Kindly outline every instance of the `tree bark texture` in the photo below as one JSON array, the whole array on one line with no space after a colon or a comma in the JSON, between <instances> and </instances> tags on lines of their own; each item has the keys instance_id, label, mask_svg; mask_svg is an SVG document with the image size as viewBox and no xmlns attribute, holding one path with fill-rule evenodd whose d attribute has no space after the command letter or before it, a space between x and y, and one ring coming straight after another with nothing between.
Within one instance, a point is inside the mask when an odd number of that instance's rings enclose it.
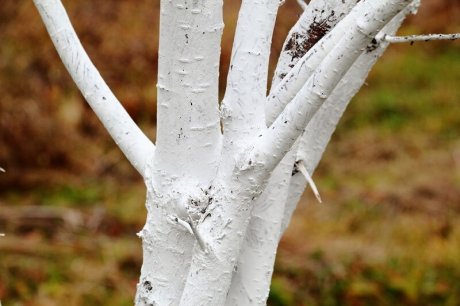
<instances>
[{"instance_id":1,"label":"tree bark texture","mask_svg":"<svg viewBox=\"0 0 460 306\"><path fill-rule=\"evenodd\" d=\"M369 71L390 43L380 38L394 35L406 16L418 6L418 1L406 0L373 1L369 0L311 0L287 36L278 62L270 91L267 96L268 66L272 37L280 0L242 0L223 101L219 101L218 85L220 48L223 25L223 0L161 0L157 114L157 140L155 146L138 128L109 89L83 49L60 1L56 0L33 0L65 66L88 102L128 159L144 178L147 191L147 221L139 235L142 240L144 260L135 300L136 305L266 305L278 243L288 224L309 178L313 173L339 120L351 99L363 84Z\"/></svg>"}]
</instances>

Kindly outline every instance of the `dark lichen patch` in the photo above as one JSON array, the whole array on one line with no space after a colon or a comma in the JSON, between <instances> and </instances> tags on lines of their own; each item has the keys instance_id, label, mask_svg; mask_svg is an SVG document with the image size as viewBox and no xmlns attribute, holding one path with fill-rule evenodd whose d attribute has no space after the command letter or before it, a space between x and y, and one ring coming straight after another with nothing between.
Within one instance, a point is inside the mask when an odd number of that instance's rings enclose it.
<instances>
[{"instance_id":1,"label":"dark lichen patch","mask_svg":"<svg viewBox=\"0 0 460 306\"><path fill-rule=\"evenodd\" d=\"M190 205L195 206L195 207L199 206L200 202L199 201L194 199L190 199Z\"/></svg>"},{"instance_id":2,"label":"dark lichen patch","mask_svg":"<svg viewBox=\"0 0 460 306\"><path fill-rule=\"evenodd\" d=\"M153 289L152 285L150 281L144 281L143 284L144 289L148 291L152 291Z\"/></svg>"},{"instance_id":3,"label":"dark lichen patch","mask_svg":"<svg viewBox=\"0 0 460 306\"><path fill-rule=\"evenodd\" d=\"M374 37L371 42L366 48L366 53L369 53L375 50L379 47L379 43Z\"/></svg>"},{"instance_id":4,"label":"dark lichen patch","mask_svg":"<svg viewBox=\"0 0 460 306\"><path fill-rule=\"evenodd\" d=\"M177 133L177 138L176 140L178 143L181 138L185 138L184 132L182 127L181 129L180 127L180 130L178 134Z\"/></svg>"},{"instance_id":5,"label":"dark lichen patch","mask_svg":"<svg viewBox=\"0 0 460 306\"><path fill-rule=\"evenodd\" d=\"M299 174L299 171L298 166L297 166L299 162L298 161L294 163L292 171L291 176L295 176L298 172Z\"/></svg>"},{"instance_id":6,"label":"dark lichen patch","mask_svg":"<svg viewBox=\"0 0 460 306\"><path fill-rule=\"evenodd\" d=\"M331 13L326 18L322 18L318 20L316 16L306 32L297 32L293 33L291 37L288 41L285 47L285 51L289 52L292 58L291 60L293 61L304 56L322 37L330 31L332 25L336 20L335 12L331 10Z\"/></svg>"}]
</instances>

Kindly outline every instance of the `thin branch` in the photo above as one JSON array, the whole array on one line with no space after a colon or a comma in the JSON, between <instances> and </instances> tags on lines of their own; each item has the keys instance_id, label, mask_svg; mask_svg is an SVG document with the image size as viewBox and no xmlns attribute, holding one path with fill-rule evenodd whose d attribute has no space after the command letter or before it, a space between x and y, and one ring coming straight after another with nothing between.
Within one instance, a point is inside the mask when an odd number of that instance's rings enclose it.
<instances>
[{"instance_id":1,"label":"thin branch","mask_svg":"<svg viewBox=\"0 0 460 306\"><path fill-rule=\"evenodd\" d=\"M186 229L190 234L194 236L198 243L201 249L205 252L209 251L208 250L207 246L202 236L199 232L190 216L189 216L187 221L182 220L182 219L177 216L170 215L169 217L172 222L174 222L179 225Z\"/></svg>"},{"instance_id":2,"label":"thin branch","mask_svg":"<svg viewBox=\"0 0 460 306\"><path fill-rule=\"evenodd\" d=\"M176 216L170 215L169 217L171 221L176 223L186 229L187 231L188 232L193 235L194 234L191 227L189 223Z\"/></svg>"},{"instance_id":3,"label":"thin branch","mask_svg":"<svg viewBox=\"0 0 460 306\"><path fill-rule=\"evenodd\" d=\"M246 148L252 141L253 135L258 134L261 129L265 128L265 114L264 110L268 77L268 67L273 31L280 2L279 0L243 0L240 8L235 36L233 43L230 67L227 78L227 84L224 98L221 105L221 114L223 129L223 154L221 160L219 172L230 176L235 164L234 156Z\"/></svg>"},{"instance_id":4,"label":"thin branch","mask_svg":"<svg viewBox=\"0 0 460 306\"><path fill-rule=\"evenodd\" d=\"M303 0L297 0L298 5L304 10L306 10L308 6L308 4Z\"/></svg>"},{"instance_id":5,"label":"thin branch","mask_svg":"<svg viewBox=\"0 0 460 306\"><path fill-rule=\"evenodd\" d=\"M391 43L411 43L411 44L418 41L426 41L424 42L439 40L453 40L460 39L460 33L455 33L457 34L436 34L420 35L400 36L384 35L382 39L384 41Z\"/></svg>"},{"instance_id":6,"label":"thin branch","mask_svg":"<svg viewBox=\"0 0 460 306\"><path fill-rule=\"evenodd\" d=\"M264 119L264 105L267 85L269 57L273 31L280 2L279 0L265 0L259 1L243 0L240 10L232 49L232 53L225 94L222 104L222 113L224 128L224 139L231 139L263 127Z\"/></svg>"},{"instance_id":7,"label":"thin branch","mask_svg":"<svg viewBox=\"0 0 460 306\"><path fill-rule=\"evenodd\" d=\"M202 251L203 251L206 253L208 253L208 249L207 245L204 240L204 239L196 227L194 222L189 215L188 225L189 224L192 231Z\"/></svg>"},{"instance_id":8,"label":"thin branch","mask_svg":"<svg viewBox=\"0 0 460 306\"><path fill-rule=\"evenodd\" d=\"M131 118L107 85L89 58L79 40L62 4L60 0L34 0L34 3L38 10L49 34L60 57L66 68L88 103L99 118L116 143L120 148L131 163L141 175L145 177L145 171L148 164L152 162L155 149L154 145L143 133Z\"/></svg>"},{"instance_id":9,"label":"thin branch","mask_svg":"<svg viewBox=\"0 0 460 306\"><path fill-rule=\"evenodd\" d=\"M306 180L313 192L315 196L319 203L322 203L322 200L318 190L312 178L308 172L305 165L303 160L299 160L296 164L297 169L299 170Z\"/></svg>"},{"instance_id":10,"label":"thin branch","mask_svg":"<svg viewBox=\"0 0 460 306\"><path fill-rule=\"evenodd\" d=\"M6 173L6 170L4 168L0 167L0 172L5 173Z\"/></svg>"}]
</instances>

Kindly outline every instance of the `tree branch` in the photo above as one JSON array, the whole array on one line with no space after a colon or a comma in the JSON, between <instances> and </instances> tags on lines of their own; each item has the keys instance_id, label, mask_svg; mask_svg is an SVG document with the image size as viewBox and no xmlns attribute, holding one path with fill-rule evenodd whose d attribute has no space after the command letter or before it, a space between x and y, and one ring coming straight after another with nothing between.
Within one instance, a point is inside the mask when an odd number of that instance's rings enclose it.
<instances>
[{"instance_id":1,"label":"tree branch","mask_svg":"<svg viewBox=\"0 0 460 306\"><path fill-rule=\"evenodd\" d=\"M227 297L226 306L247 305L266 305L273 271L277 248L279 243L278 236L282 226L281 221L284 213L286 200L288 193L290 179L292 172L292 166L295 161L295 154L292 150L283 159L270 176L268 183L260 197L255 201L250 222L246 231L244 240L233 275L230 289Z\"/></svg>"},{"instance_id":2,"label":"tree branch","mask_svg":"<svg viewBox=\"0 0 460 306\"><path fill-rule=\"evenodd\" d=\"M358 18L351 27L347 27L347 33L321 63L307 82L263 135L257 139L253 149L249 155L248 159L257 161L270 172L287 152L321 105L329 96L336 85L366 47L377 33L392 17L409 4L409 0L393 0L382 3L372 3L364 2L362 6L355 7L354 11L358 10Z\"/></svg>"},{"instance_id":3,"label":"tree branch","mask_svg":"<svg viewBox=\"0 0 460 306\"><path fill-rule=\"evenodd\" d=\"M300 172L304 177L308 184L312 190L316 198L319 203L322 203L322 200L318 190L311 176L306 168L305 164L303 160L298 160L295 165L295 166Z\"/></svg>"},{"instance_id":4,"label":"tree branch","mask_svg":"<svg viewBox=\"0 0 460 306\"><path fill-rule=\"evenodd\" d=\"M272 87L271 91L266 100L265 108L267 125L271 125L285 107L295 96L304 85L327 54L334 48L336 44L345 34L348 28L354 24L357 12L366 5L364 1L360 1L350 13L340 21L339 20L333 21L338 23L329 33L325 35L313 46L311 46L302 51L303 56L299 59L295 58L294 61L295 65L291 68L292 64L288 64L291 60L289 56L291 52L284 47L285 52L280 55L283 59L278 62L278 76L274 78L282 78L276 87ZM308 28L313 29L318 27L315 23L316 14L323 9L319 7L312 11L308 10L301 16L305 21L299 24L299 28ZM350 10L350 6L344 6L340 0L337 6L345 13ZM330 7L329 16L334 8ZM288 41L295 37L295 30L293 35ZM309 20L311 24L306 23ZM329 24L332 27L334 23ZM287 46L292 44L286 43Z\"/></svg>"},{"instance_id":5,"label":"tree branch","mask_svg":"<svg viewBox=\"0 0 460 306\"><path fill-rule=\"evenodd\" d=\"M104 81L84 50L73 28L61 1L57 0L34 0L34 3L38 10L59 55L69 73L86 100L117 144L130 162L137 170L141 175L145 177L147 164L153 162L153 157L155 148L151 141L146 137L130 117Z\"/></svg>"},{"instance_id":6,"label":"tree branch","mask_svg":"<svg viewBox=\"0 0 460 306\"><path fill-rule=\"evenodd\" d=\"M156 168L160 171L166 180L175 177L190 179L206 185L215 174L221 147L220 119L218 109L218 82L221 38L223 29L222 0L204 1L161 0L160 37L158 68L157 146L156 161Z\"/></svg>"},{"instance_id":7,"label":"tree branch","mask_svg":"<svg viewBox=\"0 0 460 306\"><path fill-rule=\"evenodd\" d=\"M292 169L293 162L289 156L295 156L299 146L295 145L275 169L266 188L260 198L256 201L250 224L246 233L246 238L238 259L237 269L234 273L231 288L228 295L227 305L235 305L246 304L250 300L257 304L265 302L269 288L274 261L274 255L278 244L272 242L279 239L286 228L292 214L309 178L312 189L320 202L319 196L308 172L312 173L313 168L306 169L305 162L300 158L305 158L309 164L312 159L311 155L297 155L298 164L297 168L304 172L307 176L295 175ZM387 44L382 44L374 51L365 51L353 65L325 103L314 117L309 126L318 127L305 132L311 141L306 145L298 139L297 143L303 144L300 151L315 150L324 142L324 148L330 139L323 136L329 132L331 124L338 120L345 107L339 102L343 99L351 98L348 92L354 93L360 88L369 69L372 65L383 52ZM386 31L389 26L399 19L396 29L406 14L400 14L391 21L382 32ZM313 157L317 164L322 153ZM275 230L279 228L280 232L276 234ZM365 76L360 78L361 72ZM278 235L278 239L273 238Z\"/></svg>"},{"instance_id":8,"label":"tree branch","mask_svg":"<svg viewBox=\"0 0 460 306\"><path fill-rule=\"evenodd\" d=\"M238 258L237 268L233 275L231 286L228 295L226 305L244 305L250 303L260 305L264 305L268 296L278 240L279 233L281 230L286 201L292 175L292 169L296 156L295 144L294 147L283 159L273 172L261 196L255 201L250 223L246 232L246 236ZM286 39L277 65L277 69L272 83L272 89L276 87L283 77L283 73L287 73L302 57L312 47L332 28L346 15L354 4L353 0L343 4L341 0L313 0L291 30ZM265 106L270 107L272 103Z\"/></svg>"},{"instance_id":9,"label":"tree branch","mask_svg":"<svg viewBox=\"0 0 460 306\"><path fill-rule=\"evenodd\" d=\"M218 185L219 203L225 203L225 205L216 204L208 208L210 215L199 226L201 232L206 234L206 240L210 245L212 251L207 254L195 245L188 278L180 301L192 305L221 305L225 302L227 290L230 288L232 272L242 246L249 223L254 200L259 197L266 186L270 174L285 155L288 152L310 118L331 93L338 82L378 31L395 15L408 4L409 0L390 0L383 2L366 1L353 27L347 29L347 34L327 56L304 87L276 121L255 141L253 148L249 147L235 166L231 178Z\"/></svg>"},{"instance_id":10,"label":"tree branch","mask_svg":"<svg viewBox=\"0 0 460 306\"><path fill-rule=\"evenodd\" d=\"M278 61L272 81L270 94L273 94L274 89L277 88L281 81L286 77L289 72L305 54L341 20L348 14L352 7L356 4L356 0L349 0L345 1L339 0L313 0L305 7L304 11L296 23L291 29L284 42ZM271 107L270 99L266 106ZM303 0L297 1L306 5ZM271 114L271 110L266 111ZM275 119L271 119L270 123Z\"/></svg>"},{"instance_id":11,"label":"tree branch","mask_svg":"<svg viewBox=\"0 0 460 306\"><path fill-rule=\"evenodd\" d=\"M381 40L391 43L411 43L411 44L418 41L426 41L424 42L439 40L453 40L460 39L460 33L456 33L458 34L436 34L420 35L400 36L384 35Z\"/></svg>"},{"instance_id":12,"label":"tree branch","mask_svg":"<svg viewBox=\"0 0 460 306\"><path fill-rule=\"evenodd\" d=\"M306 10L308 6L306 2L303 0L297 0L298 5L304 10Z\"/></svg>"},{"instance_id":13,"label":"tree branch","mask_svg":"<svg viewBox=\"0 0 460 306\"><path fill-rule=\"evenodd\" d=\"M232 55L227 80L227 85L221 111L224 133L224 147L223 166L230 172L234 165L233 156L250 143L255 132L264 127L264 102L266 94L268 71L268 64L273 31L280 0L262 0L258 1L248 0L243 0L239 15L232 51ZM233 142L236 138L239 142Z\"/></svg>"},{"instance_id":14,"label":"tree branch","mask_svg":"<svg viewBox=\"0 0 460 306\"><path fill-rule=\"evenodd\" d=\"M376 44L371 43L361 55L336 87L331 95L306 127L304 132L300 140L300 144L297 154L297 160L303 160L309 173L313 174L342 115L353 96L357 93L364 83L369 72L375 63L383 54L390 43L383 41ZM280 238L290 222L292 215L306 185L306 180L300 175L294 175L291 179ZM413 8L411 4L390 21L381 31L377 36L382 36L386 33L394 35L405 18Z\"/></svg>"}]
</instances>

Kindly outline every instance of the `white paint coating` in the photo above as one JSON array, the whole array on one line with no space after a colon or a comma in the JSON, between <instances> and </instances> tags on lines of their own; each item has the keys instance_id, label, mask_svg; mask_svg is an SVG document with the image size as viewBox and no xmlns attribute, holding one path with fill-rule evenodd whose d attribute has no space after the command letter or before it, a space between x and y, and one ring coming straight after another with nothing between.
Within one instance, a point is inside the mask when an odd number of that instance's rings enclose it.
<instances>
[{"instance_id":1,"label":"white paint coating","mask_svg":"<svg viewBox=\"0 0 460 306\"><path fill-rule=\"evenodd\" d=\"M268 296L278 242L277 238L282 227L283 216L295 159L297 144L291 150L273 172L267 186L259 199L255 202L250 223L246 232L246 237L239 255L237 266L233 275L231 287L227 299L226 305L264 305ZM352 5L347 9L338 1L311 1L309 6L289 33L280 56L272 85L273 89L282 78L278 77L283 70L288 71L296 64L302 55L308 51L304 42L310 38L310 33L319 35L318 31L312 30L311 23L317 26L321 24L320 28L324 30L335 25L341 18L329 18L332 14L340 15L344 10L348 11ZM295 38L296 49L286 50L286 45ZM314 37L319 40L322 37Z\"/></svg>"},{"instance_id":2,"label":"white paint coating","mask_svg":"<svg viewBox=\"0 0 460 306\"><path fill-rule=\"evenodd\" d=\"M348 102L362 85L370 69L383 52L408 11L395 15L412 1L407 0L359 1L312 0L290 33L281 54L270 95L266 97L269 53L279 0L243 0L232 53L231 67L222 109L218 110L218 76L222 19L222 1L178 0L161 0L161 12L158 93L158 125L157 148L153 159L155 148L130 118L104 82L84 51L59 0L33 0L66 67L89 103L129 160L144 177L147 188L147 222L139 235L142 239L144 259L136 297L136 305L266 305L278 242L288 223L307 180L319 199L319 194L311 176ZM319 34L312 45L301 50L286 48L294 36L298 46ZM319 32L312 33L312 24L320 25ZM304 177L293 172L295 162ZM221 120L224 128L223 138L220 130ZM385 39L371 41L377 36Z\"/></svg>"},{"instance_id":3,"label":"white paint coating","mask_svg":"<svg viewBox=\"0 0 460 306\"><path fill-rule=\"evenodd\" d=\"M271 88L271 93L287 75L298 62L316 43L320 39L336 25L341 20L348 14L352 7L356 4L356 0L311 0L307 6L303 7L304 11L296 23L291 29L284 43L281 51L273 78ZM299 3L306 3L302 0L298 0ZM271 110L266 110L271 114Z\"/></svg>"},{"instance_id":4,"label":"white paint coating","mask_svg":"<svg viewBox=\"0 0 460 306\"><path fill-rule=\"evenodd\" d=\"M257 222L253 222L254 216L251 220L247 233L246 241L253 241L256 239L248 239L249 236L259 236L257 241L260 241L258 247L254 248L253 244L247 243L244 245L238 261L238 268L233 277L232 285L226 305L244 305L248 303L252 305L261 305L265 303L269 288L272 270L267 271L267 267L273 267L274 261L274 254L276 253L277 243L272 244L273 238L280 235L273 232L274 224L279 225L278 229L284 232L286 219L273 209L271 205L269 209L263 209L255 215ZM290 184L290 188L295 187L296 194L292 192L287 193L288 196L299 196L293 198L294 201L286 200L286 192L274 188L270 184L275 177L275 181L286 183L284 189L289 183L293 167L293 163L284 166L287 171L284 175L280 175L278 168L283 167L283 162L279 165L273 174L268 186L262 195L261 199L268 202L264 197L265 193L271 194L278 204L274 207L284 210L284 204L292 206L297 203L304 188L305 184L294 182ZM293 152L296 151L297 146L294 146ZM259 211L256 205L255 212ZM288 207L286 210L291 211Z\"/></svg>"},{"instance_id":5,"label":"white paint coating","mask_svg":"<svg viewBox=\"0 0 460 306\"><path fill-rule=\"evenodd\" d=\"M456 34L436 34L420 35L400 36L384 35L381 39L390 43L411 43L419 41L430 42L428 41L441 40L453 40L460 39L460 33Z\"/></svg>"},{"instance_id":6,"label":"white paint coating","mask_svg":"<svg viewBox=\"0 0 460 306\"><path fill-rule=\"evenodd\" d=\"M86 100L117 144L131 163L141 175L145 176L147 165L152 162L155 148L151 142L142 132L130 117L104 81L84 50L74 30L62 4L60 0L34 0L34 3L38 10L57 51L66 68Z\"/></svg>"},{"instance_id":7,"label":"white paint coating","mask_svg":"<svg viewBox=\"0 0 460 306\"><path fill-rule=\"evenodd\" d=\"M371 51L364 51L347 73L338 84L330 98L324 104L312 120L306 127L305 131L302 136L300 146L297 152L297 160L303 160L306 165L307 171L312 174L319 162L342 115L351 99L359 90L364 83L369 72L378 59L382 56L389 43L382 42L377 45L370 45ZM283 228L280 237L288 225L296 206L305 187L306 181L302 176L297 175L292 178L290 184L283 223ZM407 15L413 8L409 6L390 21L377 36L386 33L392 34L396 32ZM418 6L417 2L412 6Z\"/></svg>"}]
</instances>

